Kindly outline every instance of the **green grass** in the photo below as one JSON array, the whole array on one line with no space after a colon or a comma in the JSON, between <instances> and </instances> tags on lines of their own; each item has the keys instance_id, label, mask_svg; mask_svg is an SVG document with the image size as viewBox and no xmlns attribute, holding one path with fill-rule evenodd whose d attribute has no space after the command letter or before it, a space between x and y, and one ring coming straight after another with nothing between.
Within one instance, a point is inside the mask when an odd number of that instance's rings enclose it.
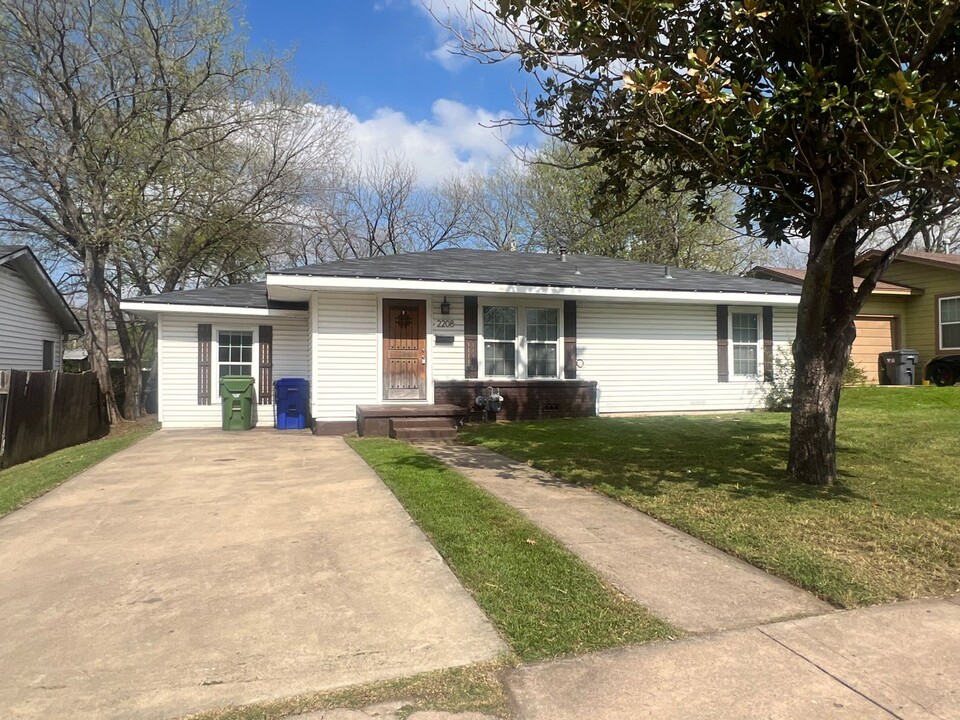
<instances>
[{"instance_id":1,"label":"green grass","mask_svg":"<svg viewBox=\"0 0 960 720\"><path fill-rule=\"evenodd\" d=\"M351 446L372 466L414 519L522 660L527 661L676 636L677 632L603 582L596 574L549 535L545 534L519 514L431 456L400 442L378 439L350 439Z\"/></svg>"},{"instance_id":2,"label":"green grass","mask_svg":"<svg viewBox=\"0 0 960 720\"><path fill-rule=\"evenodd\" d=\"M0 517L15 510L117 452L126 448L153 432L159 426L152 421L137 423L125 423L103 438L55 452L42 458L17 465L0 471Z\"/></svg>"},{"instance_id":3,"label":"green grass","mask_svg":"<svg viewBox=\"0 0 960 720\"><path fill-rule=\"evenodd\" d=\"M617 499L806 588L839 606L848 607L913 597L946 595L960 590L960 388L863 388L844 389L838 428L839 483L830 488L800 486L784 481L790 416L780 413L561 420L468 427L461 437Z\"/></svg>"}]
</instances>

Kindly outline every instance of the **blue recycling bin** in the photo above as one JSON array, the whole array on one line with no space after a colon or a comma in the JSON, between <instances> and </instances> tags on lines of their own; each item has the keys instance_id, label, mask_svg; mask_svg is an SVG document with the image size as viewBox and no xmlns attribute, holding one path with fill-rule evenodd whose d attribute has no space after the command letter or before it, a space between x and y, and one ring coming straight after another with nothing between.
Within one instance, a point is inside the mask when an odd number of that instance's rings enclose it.
<instances>
[{"instance_id":1,"label":"blue recycling bin","mask_svg":"<svg viewBox=\"0 0 960 720\"><path fill-rule=\"evenodd\" d=\"M309 399L309 385L307 380L302 378L282 378L275 381L274 386L275 418L275 428L281 430L303 429L307 427L307 411Z\"/></svg>"}]
</instances>

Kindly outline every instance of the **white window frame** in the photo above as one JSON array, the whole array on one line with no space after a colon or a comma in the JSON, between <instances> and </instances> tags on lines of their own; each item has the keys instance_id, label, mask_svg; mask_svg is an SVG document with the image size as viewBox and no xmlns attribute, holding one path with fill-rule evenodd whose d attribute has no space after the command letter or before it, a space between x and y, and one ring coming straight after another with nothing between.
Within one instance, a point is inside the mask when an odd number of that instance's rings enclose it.
<instances>
[{"instance_id":1,"label":"white window frame","mask_svg":"<svg viewBox=\"0 0 960 720\"><path fill-rule=\"evenodd\" d=\"M216 397L219 392L220 373L219 348L219 333L224 332L251 332L253 341L252 350L251 376L255 378L255 385L259 392L259 328L255 326L243 326L225 325L212 327L211 350L211 385L212 393ZM235 363L222 363L226 364L237 364Z\"/></svg>"},{"instance_id":2,"label":"white window frame","mask_svg":"<svg viewBox=\"0 0 960 720\"><path fill-rule=\"evenodd\" d=\"M763 375L763 335L762 312L760 308L746 307L731 307L728 312L728 319L729 337L728 364L731 380L755 381ZM734 315L750 315L755 316L757 324L757 341L753 343L738 342L734 341ZM737 346L747 347L752 346L756 347L756 360L755 372L750 374L740 374L736 373L735 350Z\"/></svg>"},{"instance_id":3,"label":"white window frame","mask_svg":"<svg viewBox=\"0 0 960 720\"><path fill-rule=\"evenodd\" d=\"M960 350L960 346L951 346L949 347L944 344L943 333L943 329L945 325L960 325L960 321L943 322L943 318L942 305L944 301L954 300L960 302L960 295L949 295L937 298L937 321L938 347L940 351L945 351Z\"/></svg>"},{"instance_id":4,"label":"white window frame","mask_svg":"<svg viewBox=\"0 0 960 720\"><path fill-rule=\"evenodd\" d=\"M563 345L564 335L562 306L558 303L521 301L511 298L481 298L478 304L478 331L477 346L479 374L481 378L511 380L545 380L562 378L564 370L563 363ZM517 310L517 326L514 344L516 374L511 376L486 374L485 346L487 341L484 335L484 311L485 307L510 307ZM537 341L537 344L555 344L557 357L557 374L552 376L528 376L528 341L526 333L527 320L526 315L528 309L549 309L557 312L557 340L552 343ZM491 342L507 342L492 339Z\"/></svg>"}]
</instances>

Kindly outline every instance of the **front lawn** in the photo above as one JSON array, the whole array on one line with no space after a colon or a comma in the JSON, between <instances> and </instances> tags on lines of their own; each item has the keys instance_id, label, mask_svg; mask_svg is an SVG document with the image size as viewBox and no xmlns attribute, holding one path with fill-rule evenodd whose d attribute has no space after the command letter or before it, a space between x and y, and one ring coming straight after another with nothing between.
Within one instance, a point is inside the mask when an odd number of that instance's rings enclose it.
<instances>
[{"instance_id":1,"label":"front lawn","mask_svg":"<svg viewBox=\"0 0 960 720\"><path fill-rule=\"evenodd\" d=\"M960 592L960 388L863 388L844 389L838 429L841 481L833 488L797 486L784 482L790 416L781 413L623 418L597 418L470 426L461 437L618 499L806 588L841 607Z\"/></svg>"},{"instance_id":2,"label":"front lawn","mask_svg":"<svg viewBox=\"0 0 960 720\"><path fill-rule=\"evenodd\" d=\"M371 438L352 438L350 444L381 477L506 639L521 660L528 661L675 636L679 634L604 582L578 558L514 510L429 455L399 441Z\"/></svg>"}]
</instances>

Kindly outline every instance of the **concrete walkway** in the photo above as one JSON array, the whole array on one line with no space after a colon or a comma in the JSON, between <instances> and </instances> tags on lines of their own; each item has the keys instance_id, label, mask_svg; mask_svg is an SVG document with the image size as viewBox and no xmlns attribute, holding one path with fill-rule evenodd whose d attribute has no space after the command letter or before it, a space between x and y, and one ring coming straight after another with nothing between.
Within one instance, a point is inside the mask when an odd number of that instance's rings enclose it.
<instances>
[{"instance_id":1,"label":"concrete walkway","mask_svg":"<svg viewBox=\"0 0 960 720\"><path fill-rule=\"evenodd\" d=\"M949 720L960 718L960 602L954 600L925 600L836 613L668 643L657 643L523 667L511 672L505 680L516 720L637 720L650 717L659 720L752 720L756 719L803 720L826 718L840 720Z\"/></svg>"},{"instance_id":2,"label":"concrete walkway","mask_svg":"<svg viewBox=\"0 0 960 720\"><path fill-rule=\"evenodd\" d=\"M832 607L792 585L613 500L508 459L485 448L445 444L421 444L423 448L518 510L569 548L625 594L675 626L691 632L706 632L751 627L780 620L830 612Z\"/></svg>"},{"instance_id":3,"label":"concrete walkway","mask_svg":"<svg viewBox=\"0 0 960 720\"><path fill-rule=\"evenodd\" d=\"M505 647L481 611L386 487L341 439L275 432L163 431L111 458L0 521L0 711L1 718L169 718L204 709L267 700L472 663L497 656Z\"/></svg>"}]
</instances>

